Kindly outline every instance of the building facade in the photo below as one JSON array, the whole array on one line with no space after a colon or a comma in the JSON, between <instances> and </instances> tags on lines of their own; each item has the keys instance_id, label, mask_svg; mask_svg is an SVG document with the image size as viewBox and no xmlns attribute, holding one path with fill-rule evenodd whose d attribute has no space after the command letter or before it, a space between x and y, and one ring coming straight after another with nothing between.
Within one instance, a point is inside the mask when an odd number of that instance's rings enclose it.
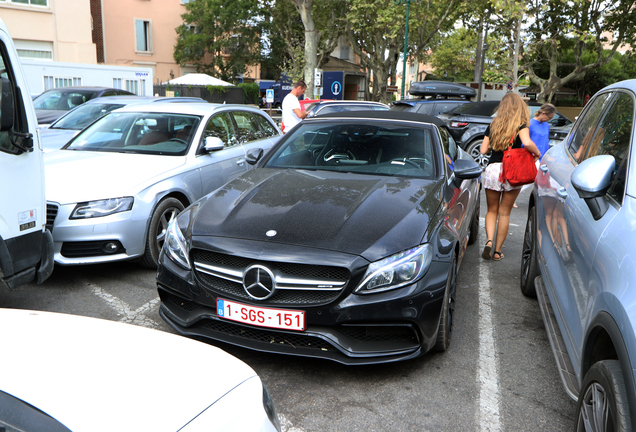
<instances>
[{"instance_id":1,"label":"building facade","mask_svg":"<svg viewBox=\"0 0 636 432\"><path fill-rule=\"evenodd\" d=\"M96 47L92 40L91 29L91 17L89 0L0 0L0 16L7 26L15 43L16 48L20 57L25 58L66 62L96 64Z\"/></svg>"},{"instance_id":2,"label":"building facade","mask_svg":"<svg viewBox=\"0 0 636 432\"><path fill-rule=\"evenodd\" d=\"M93 29L92 37L95 42L98 62L113 65L148 67L153 69L155 84L160 84L189 73L197 72L195 66L191 65L180 66L174 61L173 54L177 39L176 28L184 23L180 16L186 12L186 4L191 0L90 0ZM246 82L259 78L260 71L253 67L245 74Z\"/></svg>"}]
</instances>

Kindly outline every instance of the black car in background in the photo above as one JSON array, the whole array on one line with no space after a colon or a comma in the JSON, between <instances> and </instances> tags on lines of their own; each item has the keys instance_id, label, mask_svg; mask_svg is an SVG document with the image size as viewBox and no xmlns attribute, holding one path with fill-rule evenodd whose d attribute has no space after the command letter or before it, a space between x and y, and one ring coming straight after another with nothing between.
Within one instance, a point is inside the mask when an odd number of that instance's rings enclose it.
<instances>
[{"instance_id":1,"label":"black car in background","mask_svg":"<svg viewBox=\"0 0 636 432\"><path fill-rule=\"evenodd\" d=\"M37 120L40 127L48 126L68 111L94 98L110 96L135 96L135 94L125 90L115 88L80 86L66 87L51 89L44 92L35 98L33 102L36 112Z\"/></svg>"},{"instance_id":2,"label":"black car in background","mask_svg":"<svg viewBox=\"0 0 636 432\"><path fill-rule=\"evenodd\" d=\"M449 111L463 104L471 103L470 99L476 95L476 90L470 87L460 84L442 81L431 81L412 82L409 90L409 94L414 97L393 102L391 106L391 110L403 112L416 112L422 114L437 116L442 113Z\"/></svg>"},{"instance_id":3,"label":"black car in background","mask_svg":"<svg viewBox=\"0 0 636 432\"><path fill-rule=\"evenodd\" d=\"M430 99L421 98L417 99L407 99L396 101L391 104L391 110L403 112L414 112L436 116L449 111L463 104L472 103L468 100L456 99Z\"/></svg>"},{"instance_id":4,"label":"black car in background","mask_svg":"<svg viewBox=\"0 0 636 432\"><path fill-rule=\"evenodd\" d=\"M157 273L161 315L178 333L196 338L220 341L261 351L322 358L346 364L384 363L417 357L432 349L443 351L449 347L456 294L455 281L467 244L476 241L479 226L480 168L466 153L457 148L443 122L435 117L409 113L365 111L336 113L303 120L265 154L257 149L249 150L245 160L255 167L185 209L168 227Z\"/></svg>"},{"instance_id":5,"label":"black car in background","mask_svg":"<svg viewBox=\"0 0 636 432\"><path fill-rule=\"evenodd\" d=\"M438 117L446 122L452 135L461 147L477 161L483 169L487 166L489 155L481 155L480 148L486 129L493 119L495 113L500 101L482 101L462 105L448 112L439 115ZM550 133L550 138L553 144L566 136L573 122L558 111L550 122L551 129L559 127ZM530 112L530 118L532 118L537 110L541 107L542 103L527 101Z\"/></svg>"}]
</instances>

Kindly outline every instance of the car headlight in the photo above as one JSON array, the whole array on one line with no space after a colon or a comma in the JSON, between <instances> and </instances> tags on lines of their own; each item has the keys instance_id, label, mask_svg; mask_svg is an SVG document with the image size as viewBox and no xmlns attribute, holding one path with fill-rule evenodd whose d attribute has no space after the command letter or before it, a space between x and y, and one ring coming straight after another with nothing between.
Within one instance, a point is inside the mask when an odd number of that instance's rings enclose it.
<instances>
[{"instance_id":1,"label":"car headlight","mask_svg":"<svg viewBox=\"0 0 636 432\"><path fill-rule=\"evenodd\" d=\"M82 219L106 216L117 213L131 210L133 205L134 200L133 197L123 197L119 198L116 198L92 201L88 202L78 203L71 214L70 219Z\"/></svg>"},{"instance_id":2,"label":"car headlight","mask_svg":"<svg viewBox=\"0 0 636 432\"><path fill-rule=\"evenodd\" d=\"M427 272L432 260L432 248L428 243L396 254L392 256L370 264L367 269L362 281L354 291L355 293L360 294L376 293L394 289L416 282L419 279Z\"/></svg>"},{"instance_id":3,"label":"car headlight","mask_svg":"<svg viewBox=\"0 0 636 432\"><path fill-rule=\"evenodd\" d=\"M188 256L186 240L182 231L179 227L179 219L184 220L184 219L175 216L170 222L166 231L165 241L163 247L164 251L169 258L178 265L186 270L190 270L191 267Z\"/></svg>"}]
</instances>

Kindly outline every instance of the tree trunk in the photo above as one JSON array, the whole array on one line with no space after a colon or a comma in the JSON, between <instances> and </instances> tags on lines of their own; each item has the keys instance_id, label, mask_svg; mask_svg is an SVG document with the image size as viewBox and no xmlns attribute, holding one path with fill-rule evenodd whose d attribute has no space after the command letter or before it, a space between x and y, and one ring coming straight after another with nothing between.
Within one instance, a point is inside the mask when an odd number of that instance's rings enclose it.
<instances>
[{"instance_id":1,"label":"tree trunk","mask_svg":"<svg viewBox=\"0 0 636 432\"><path fill-rule=\"evenodd\" d=\"M483 54L482 52L483 42L484 44L483 38L484 22L485 18L483 16L480 20L477 33L478 37L475 58L474 82L479 82L480 78L482 74L481 66L482 62L481 59Z\"/></svg>"},{"instance_id":2,"label":"tree trunk","mask_svg":"<svg viewBox=\"0 0 636 432\"><path fill-rule=\"evenodd\" d=\"M307 85L306 96L313 99L314 95L314 70L317 65L317 59L318 47L320 36L315 26L312 15L313 0L289 0L294 3L301 17L305 31L305 57L304 80Z\"/></svg>"},{"instance_id":3,"label":"tree trunk","mask_svg":"<svg viewBox=\"0 0 636 432\"><path fill-rule=\"evenodd\" d=\"M519 55L521 43L520 42L521 18L516 19L515 33L515 37L513 55L513 67L512 76L513 88L513 92L518 93L518 83L519 61Z\"/></svg>"}]
</instances>

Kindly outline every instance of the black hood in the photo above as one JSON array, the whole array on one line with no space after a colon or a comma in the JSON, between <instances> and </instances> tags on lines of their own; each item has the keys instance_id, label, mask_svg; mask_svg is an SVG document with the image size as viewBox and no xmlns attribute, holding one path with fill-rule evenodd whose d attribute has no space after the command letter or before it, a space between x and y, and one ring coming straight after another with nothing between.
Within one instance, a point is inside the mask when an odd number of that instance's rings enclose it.
<instances>
[{"instance_id":1,"label":"black hood","mask_svg":"<svg viewBox=\"0 0 636 432\"><path fill-rule=\"evenodd\" d=\"M323 171L283 170L255 168L211 194L197 214L192 230L193 237L212 236L271 242L337 251L362 256L372 261L420 244L433 215L440 205L441 181L393 177L361 175ZM277 231L275 236L266 236L272 230Z\"/></svg>"}]
</instances>

